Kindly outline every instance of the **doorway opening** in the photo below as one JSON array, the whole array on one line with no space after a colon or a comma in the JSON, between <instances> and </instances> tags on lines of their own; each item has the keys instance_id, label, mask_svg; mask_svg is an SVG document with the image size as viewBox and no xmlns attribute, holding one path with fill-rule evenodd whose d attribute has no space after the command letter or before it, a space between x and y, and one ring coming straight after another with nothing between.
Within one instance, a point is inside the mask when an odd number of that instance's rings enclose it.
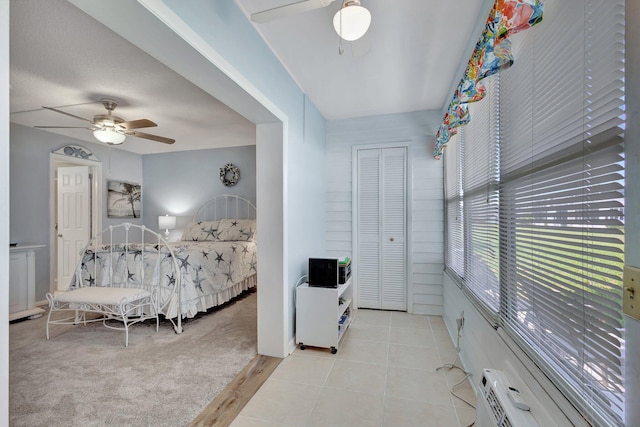
<instances>
[{"instance_id":1,"label":"doorway opening","mask_svg":"<svg viewBox=\"0 0 640 427\"><path fill-rule=\"evenodd\" d=\"M66 146L54 151L50 155L50 246L51 250L50 263L50 289L52 293L68 288L70 276L73 275L73 268L63 267L76 265L79 254L77 247L86 245L91 237L102 230L102 202L103 198L102 171L102 162L86 148L75 146ZM84 188L81 192L72 196L70 194L64 195L59 192L59 177L63 176L67 180L71 175L67 173L73 171L74 181L77 171L86 170L86 181L81 183ZM69 203L74 217L72 223L78 224L82 223L85 229L81 237L74 236L74 244L66 250L60 249L70 245L63 242L65 236L60 225L69 223L68 218L61 218L60 215L69 215L64 213L69 211ZM77 199L84 199L81 204ZM62 210L63 205L68 207ZM74 259L63 259L71 257Z\"/></svg>"}]
</instances>

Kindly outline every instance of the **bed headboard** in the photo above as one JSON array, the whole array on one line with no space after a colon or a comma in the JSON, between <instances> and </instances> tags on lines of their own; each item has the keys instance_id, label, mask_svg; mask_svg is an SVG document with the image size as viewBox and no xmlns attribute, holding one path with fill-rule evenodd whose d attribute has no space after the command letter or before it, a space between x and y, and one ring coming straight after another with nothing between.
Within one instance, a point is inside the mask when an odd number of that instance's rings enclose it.
<instances>
[{"instance_id":1,"label":"bed headboard","mask_svg":"<svg viewBox=\"0 0 640 427\"><path fill-rule=\"evenodd\" d=\"M212 221L226 218L235 219L256 219L256 206L250 201L242 197L234 195L224 194L213 198L202 204L193 217L193 221Z\"/></svg>"}]
</instances>

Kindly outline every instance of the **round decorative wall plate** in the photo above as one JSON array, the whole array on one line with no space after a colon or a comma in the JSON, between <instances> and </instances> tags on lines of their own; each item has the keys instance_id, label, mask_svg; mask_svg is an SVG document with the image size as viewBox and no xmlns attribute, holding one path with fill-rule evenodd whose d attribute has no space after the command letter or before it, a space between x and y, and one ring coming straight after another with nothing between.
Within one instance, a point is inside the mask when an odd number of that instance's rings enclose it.
<instances>
[{"instance_id":1,"label":"round decorative wall plate","mask_svg":"<svg viewBox=\"0 0 640 427\"><path fill-rule=\"evenodd\" d=\"M239 181L240 175L238 167L228 162L224 167L220 168L220 179L225 186L229 187L235 185Z\"/></svg>"}]
</instances>

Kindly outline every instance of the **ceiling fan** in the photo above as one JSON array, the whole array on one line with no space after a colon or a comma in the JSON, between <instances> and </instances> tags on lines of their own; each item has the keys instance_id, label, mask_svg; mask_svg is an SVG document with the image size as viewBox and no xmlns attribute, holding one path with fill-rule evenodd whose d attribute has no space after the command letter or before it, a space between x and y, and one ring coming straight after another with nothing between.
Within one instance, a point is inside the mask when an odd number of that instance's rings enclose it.
<instances>
[{"instance_id":1,"label":"ceiling fan","mask_svg":"<svg viewBox=\"0 0 640 427\"><path fill-rule=\"evenodd\" d=\"M342 4L340 8L334 16L333 21L334 29L341 38L348 41L353 41L362 37L367 31L371 22L371 15L369 11L361 5L360 0L342 0ZM268 22L288 16L309 11L326 7L333 3L336 0L304 0L273 8L252 14L251 18L254 22L261 23Z\"/></svg>"},{"instance_id":2,"label":"ceiling fan","mask_svg":"<svg viewBox=\"0 0 640 427\"><path fill-rule=\"evenodd\" d=\"M98 141L111 145L118 145L124 142L127 136L133 136L151 140L167 144L172 144L176 141L173 139L146 133L137 131L135 129L154 127L158 125L152 121L147 119L141 119L130 121L126 121L120 117L116 116L112 114L119 103L115 100L107 98L99 100L107 111L107 114L97 114L90 120L55 108L43 106L43 108L81 120L91 124L87 126L34 126L37 128L47 129L79 128L91 130L94 136Z\"/></svg>"}]
</instances>

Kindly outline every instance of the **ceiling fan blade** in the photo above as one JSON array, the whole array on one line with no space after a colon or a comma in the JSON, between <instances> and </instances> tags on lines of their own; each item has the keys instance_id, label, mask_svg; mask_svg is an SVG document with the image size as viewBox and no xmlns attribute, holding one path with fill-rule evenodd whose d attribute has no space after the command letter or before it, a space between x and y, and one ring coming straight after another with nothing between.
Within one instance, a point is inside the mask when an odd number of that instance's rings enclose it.
<instances>
[{"instance_id":1,"label":"ceiling fan blade","mask_svg":"<svg viewBox=\"0 0 640 427\"><path fill-rule=\"evenodd\" d=\"M59 110L55 108L50 107L42 106L42 108L56 112L62 114L81 120L86 121L90 123L94 123L91 120L69 113Z\"/></svg>"},{"instance_id":2,"label":"ceiling fan blade","mask_svg":"<svg viewBox=\"0 0 640 427\"><path fill-rule=\"evenodd\" d=\"M94 128L90 128L82 126L34 126L35 128L44 129L83 129L94 130Z\"/></svg>"},{"instance_id":3,"label":"ceiling fan blade","mask_svg":"<svg viewBox=\"0 0 640 427\"><path fill-rule=\"evenodd\" d=\"M158 125L157 124L150 120L146 119L138 119L140 120L127 121L120 123L118 123L118 126L120 126L127 130L137 129L142 128L155 127Z\"/></svg>"},{"instance_id":4,"label":"ceiling fan blade","mask_svg":"<svg viewBox=\"0 0 640 427\"><path fill-rule=\"evenodd\" d=\"M172 144L176 141L173 139L164 137L136 131L132 131L130 132L126 132L126 135L129 135L137 137L151 140L167 144Z\"/></svg>"},{"instance_id":5,"label":"ceiling fan blade","mask_svg":"<svg viewBox=\"0 0 640 427\"><path fill-rule=\"evenodd\" d=\"M281 6L255 13L251 15L251 20L258 23L263 23L268 22L288 16L313 10L325 7L336 1L334 0L303 0L297 2Z\"/></svg>"}]
</instances>

